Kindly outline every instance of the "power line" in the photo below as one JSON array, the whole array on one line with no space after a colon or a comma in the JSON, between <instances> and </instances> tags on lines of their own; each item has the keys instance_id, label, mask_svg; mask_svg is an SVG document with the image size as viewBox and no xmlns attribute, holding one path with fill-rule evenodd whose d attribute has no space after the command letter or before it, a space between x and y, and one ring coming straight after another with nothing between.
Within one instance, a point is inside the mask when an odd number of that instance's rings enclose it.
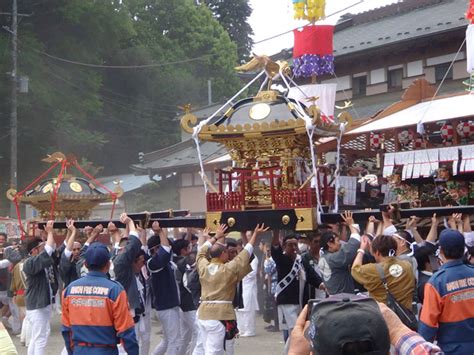
<instances>
[{"instance_id":1,"label":"power line","mask_svg":"<svg viewBox=\"0 0 474 355\"><path fill-rule=\"evenodd\" d=\"M147 99L130 96L125 95L108 89L104 86L99 88L100 97L104 101L113 104L119 105L127 108L131 105L130 101L136 101L138 104L147 106L145 110L138 111L133 108L129 109L135 112L147 113L150 115L154 115L155 112L161 112L175 114L179 111L178 108L178 104L174 105L156 102L152 102L151 100ZM74 87L80 90L85 90L80 87L57 74L57 70L53 69L51 65L57 66L57 68L64 69L62 66L53 62L48 62L47 66L51 67L51 71L47 70L52 75ZM108 97L100 91L104 91L123 98L129 100L129 102L115 101L121 98ZM172 108L175 108L175 110L159 108L156 108L156 106L164 106ZM37 53L31 52L33 55L37 55ZM47 67L41 67L44 71ZM39 54L37 58L40 58Z\"/></svg>"},{"instance_id":2,"label":"power line","mask_svg":"<svg viewBox=\"0 0 474 355\"><path fill-rule=\"evenodd\" d=\"M43 51L35 50L37 49L31 49L38 53L53 59L63 62L76 65L95 68L118 69L137 69L157 67L179 64L187 63L201 60L212 56L212 54L207 54L199 57L181 60L161 63L156 63L140 65L132 65L134 66L126 65L105 65L86 63L70 60L52 55Z\"/></svg>"},{"instance_id":3,"label":"power line","mask_svg":"<svg viewBox=\"0 0 474 355\"><path fill-rule=\"evenodd\" d=\"M142 115L146 115L153 118L154 117L154 112L150 112L146 110L140 110L133 108L126 104L119 102L115 101L114 99L108 98L102 95L97 98L104 103L108 103L115 106L129 110L131 112L137 113ZM64 78L52 70L48 70L48 73L59 80L60 80L72 87L83 92L91 97L95 96L91 92ZM177 110L173 111L169 110L153 109L153 111L168 113L176 114ZM45 67L41 67L41 69L45 70Z\"/></svg>"}]
</instances>

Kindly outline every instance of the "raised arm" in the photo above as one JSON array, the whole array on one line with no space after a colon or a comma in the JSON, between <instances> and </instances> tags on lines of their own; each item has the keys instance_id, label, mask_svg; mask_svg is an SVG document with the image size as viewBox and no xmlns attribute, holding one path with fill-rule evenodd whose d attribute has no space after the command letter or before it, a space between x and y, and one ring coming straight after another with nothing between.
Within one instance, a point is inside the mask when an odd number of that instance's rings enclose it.
<instances>
[{"instance_id":1,"label":"raised arm","mask_svg":"<svg viewBox=\"0 0 474 355\"><path fill-rule=\"evenodd\" d=\"M68 231L69 238L67 240L66 249L67 251L72 253L73 249L73 246L75 241L75 237L77 233L76 229L74 225L74 220L71 219L66 222L66 224ZM70 258L70 253L69 256Z\"/></svg>"},{"instance_id":2,"label":"raised arm","mask_svg":"<svg viewBox=\"0 0 474 355\"><path fill-rule=\"evenodd\" d=\"M471 226L470 218L469 214L465 214L463 217L463 227L464 233L468 233L472 231Z\"/></svg>"},{"instance_id":3,"label":"raised arm","mask_svg":"<svg viewBox=\"0 0 474 355\"><path fill-rule=\"evenodd\" d=\"M387 228L389 228L393 226L392 215L395 210L395 208L391 205L389 205L389 207L388 211L382 211L383 227L382 227L384 232Z\"/></svg>"},{"instance_id":4,"label":"raised arm","mask_svg":"<svg viewBox=\"0 0 474 355\"><path fill-rule=\"evenodd\" d=\"M434 213L431 219L431 225L426 241L432 243L432 244L436 243L437 237L438 239L438 235L437 231L439 223L439 219L436 217L436 213Z\"/></svg>"},{"instance_id":5,"label":"raised arm","mask_svg":"<svg viewBox=\"0 0 474 355\"><path fill-rule=\"evenodd\" d=\"M201 247L210 237L209 232L210 234L210 228L208 227L206 227L198 233L198 247Z\"/></svg>"},{"instance_id":6,"label":"raised arm","mask_svg":"<svg viewBox=\"0 0 474 355\"><path fill-rule=\"evenodd\" d=\"M71 258L73 251L74 244L75 240L76 230L73 220L69 220L65 223L68 229L68 233L69 237L67 241L66 247L62 253L60 259L59 266L59 270L61 277L65 278L65 276L69 271L72 266L73 266Z\"/></svg>"},{"instance_id":7,"label":"raised arm","mask_svg":"<svg viewBox=\"0 0 474 355\"><path fill-rule=\"evenodd\" d=\"M152 224L155 226L154 233L158 232L160 240L160 246L157 251L155 255L150 259L148 261L147 265L150 272L155 273L160 271L170 262L171 258L171 248L167 236L167 231L159 226L158 222Z\"/></svg>"},{"instance_id":8,"label":"raised arm","mask_svg":"<svg viewBox=\"0 0 474 355\"><path fill-rule=\"evenodd\" d=\"M130 268L137 255L140 251L142 244L139 238L134 222L130 219L126 213L121 213L120 219L123 224L127 225L130 232L127 243L124 248L123 252L118 255L114 260L114 268L117 273L119 268Z\"/></svg>"},{"instance_id":9,"label":"raised arm","mask_svg":"<svg viewBox=\"0 0 474 355\"><path fill-rule=\"evenodd\" d=\"M45 230L47 233L47 238L45 247L44 251L35 256L30 257L25 261L23 271L28 275L35 275L41 272L44 272L44 269L52 265L53 264L53 260L51 256L54 251L54 241L53 232L54 222L55 221L51 220L46 223Z\"/></svg>"},{"instance_id":10,"label":"raised arm","mask_svg":"<svg viewBox=\"0 0 474 355\"><path fill-rule=\"evenodd\" d=\"M415 216L411 216L407 221L406 226L405 228L407 232L411 234L415 240L416 244L422 244L424 241L417 229L417 225L419 218Z\"/></svg>"},{"instance_id":11,"label":"raised arm","mask_svg":"<svg viewBox=\"0 0 474 355\"><path fill-rule=\"evenodd\" d=\"M380 222L374 217L376 216L370 216L367 223L366 227L365 234L368 234L374 237L376 235L375 232L375 226L376 222Z\"/></svg>"},{"instance_id":12,"label":"raised arm","mask_svg":"<svg viewBox=\"0 0 474 355\"><path fill-rule=\"evenodd\" d=\"M272 233L273 233L272 240L272 246L278 246L280 245L279 230L273 230Z\"/></svg>"},{"instance_id":13,"label":"raised arm","mask_svg":"<svg viewBox=\"0 0 474 355\"><path fill-rule=\"evenodd\" d=\"M249 239L247 244L249 244L253 247L255 247L256 242L259 235L269 230L270 227L265 227L264 223L257 225L252 234L251 238Z\"/></svg>"}]
</instances>

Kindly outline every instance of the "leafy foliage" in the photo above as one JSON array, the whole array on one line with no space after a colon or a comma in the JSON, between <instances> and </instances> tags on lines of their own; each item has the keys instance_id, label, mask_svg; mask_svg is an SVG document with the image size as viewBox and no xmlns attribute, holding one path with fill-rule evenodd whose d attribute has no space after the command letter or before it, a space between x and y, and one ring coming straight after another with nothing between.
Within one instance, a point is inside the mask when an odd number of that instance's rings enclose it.
<instances>
[{"instance_id":1,"label":"leafy foliage","mask_svg":"<svg viewBox=\"0 0 474 355\"><path fill-rule=\"evenodd\" d=\"M233 94L239 88L239 81L232 71L238 60L236 32L230 32L222 16L217 18L207 6L196 6L193 0L50 0L42 1L18 0L19 13L33 13L32 17L22 17L18 29L18 73L29 77L29 93L18 95L19 186L23 186L45 168L40 161L42 157L57 150L70 153L104 167L103 174L121 173L128 170L128 166L136 162L138 151L153 151L177 142L179 138L179 129L176 119L179 104L192 103L195 108L207 103L207 80L212 80L213 100L218 101ZM6 134L0 134L0 167L1 195L8 188L9 158L10 84L8 80L0 80L0 130ZM4 30L0 35L0 71L4 74L11 69L10 48L11 35ZM11 12L11 2L0 2L0 12ZM0 15L0 26L10 26L10 16ZM116 66L141 66L153 63L157 65L133 69L112 68ZM107 67L88 66L79 63L99 64Z\"/></svg>"},{"instance_id":2,"label":"leafy foliage","mask_svg":"<svg viewBox=\"0 0 474 355\"><path fill-rule=\"evenodd\" d=\"M206 3L211 10L218 21L227 31L230 37L238 46L238 56L240 61L244 62L249 59L250 53L253 43L252 37L253 31L247 20L252 13L252 9L249 4L249 0L207 0Z\"/></svg>"}]
</instances>

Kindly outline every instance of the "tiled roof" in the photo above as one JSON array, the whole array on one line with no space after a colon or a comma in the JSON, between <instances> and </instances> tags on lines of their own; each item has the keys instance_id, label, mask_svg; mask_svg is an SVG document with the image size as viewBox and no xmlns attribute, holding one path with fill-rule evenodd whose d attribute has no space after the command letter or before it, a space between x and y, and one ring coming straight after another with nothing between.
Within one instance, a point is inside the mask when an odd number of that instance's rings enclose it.
<instances>
[{"instance_id":1,"label":"tiled roof","mask_svg":"<svg viewBox=\"0 0 474 355\"><path fill-rule=\"evenodd\" d=\"M142 187L150 182L149 176L138 176L131 174L123 174L119 175L109 176L98 178L102 185L113 191L115 189L117 181L121 183L120 184L125 193Z\"/></svg>"},{"instance_id":2,"label":"tiled roof","mask_svg":"<svg viewBox=\"0 0 474 355\"><path fill-rule=\"evenodd\" d=\"M134 164L131 168L138 173L143 173L147 174L149 170L155 174L165 173L178 170L181 168L198 164L197 150L193 140L189 139L169 147L153 152L145 154L145 162L142 164ZM200 147L202 159L205 161L213 160L226 154L227 152L224 147L216 143L210 142L200 142Z\"/></svg>"},{"instance_id":3,"label":"tiled roof","mask_svg":"<svg viewBox=\"0 0 474 355\"><path fill-rule=\"evenodd\" d=\"M463 0L446 0L436 4L426 6L368 22L354 25L346 28L340 31L336 31L334 35L334 53L336 57L347 54L398 42L406 40L433 34L467 26L467 21L464 16L467 8L467 1ZM392 6L396 6L399 4L393 4Z\"/></svg>"},{"instance_id":4,"label":"tiled roof","mask_svg":"<svg viewBox=\"0 0 474 355\"><path fill-rule=\"evenodd\" d=\"M406 0L402 3L396 3L355 15L345 14L336 27L334 35L334 56L338 57L403 41L410 40L447 31L466 28L468 23L464 16L468 5L468 0ZM283 57L292 57L292 47L275 56L276 59ZM412 6L404 6L405 3Z\"/></svg>"}]
</instances>

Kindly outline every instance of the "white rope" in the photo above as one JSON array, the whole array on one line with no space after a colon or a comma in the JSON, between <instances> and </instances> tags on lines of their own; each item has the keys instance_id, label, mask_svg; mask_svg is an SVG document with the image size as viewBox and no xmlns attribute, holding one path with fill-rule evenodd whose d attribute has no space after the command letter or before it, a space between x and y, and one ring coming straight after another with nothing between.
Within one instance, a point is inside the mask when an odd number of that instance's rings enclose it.
<instances>
[{"instance_id":1,"label":"white rope","mask_svg":"<svg viewBox=\"0 0 474 355\"><path fill-rule=\"evenodd\" d=\"M265 72L263 69L259 74L248 83L237 93L208 118L206 120L202 121L196 126L193 128L193 132L192 137L196 145L198 156L200 168L200 175L202 180L204 184L205 192L208 193L208 185L207 187L208 180L204 168L204 164L202 158L199 141L199 134L202 129L202 127L208 124L221 110L229 105L236 98L263 75Z\"/></svg>"},{"instance_id":2,"label":"white rope","mask_svg":"<svg viewBox=\"0 0 474 355\"><path fill-rule=\"evenodd\" d=\"M306 129L309 141L310 152L311 154L312 166L313 174L316 180L315 189L316 193L317 205L317 211L323 212L321 203L319 187L319 183L320 183L318 174L317 163L317 159L314 146L313 139L315 128L310 117L306 113L302 107L300 102L297 100L295 100L296 104L297 104L298 112L305 122ZM287 88L290 89L290 85L288 83L284 74L280 68L280 75ZM318 217L318 224L319 222L320 217Z\"/></svg>"},{"instance_id":3,"label":"white rope","mask_svg":"<svg viewBox=\"0 0 474 355\"><path fill-rule=\"evenodd\" d=\"M450 65L446 71L444 76L442 80L438 86L436 91L426 108L422 116L417 124L417 133L422 134L424 134L424 130L423 121L425 117L426 113L427 113L431 106L433 101L438 94L449 72L453 66L456 60L466 41L465 37L464 40L458 50L455 56L451 62Z\"/></svg>"},{"instance_id":4,"label":"white rope","mask_svg":"<svg viewBox=\"0 0 474 355\"><path fill-rule=\"evenodd\" d=\"M267 76L262 83L259 89L259 92L263 90L264 86L267 84L269 79L268 76Z\"/></svg>"},{"instance_id":5,"label":"white rope","mask_svg":"<svg viewBox=\"0 0 474 355\"><path fill-rule=\"evenodd\" d=\"M339 182L340 170L340 154L342 138L343 135L345 130L345 123L340 123L340 133L337 138L337 143L336 164L336 169L334 174L335 182L335 187L334 208L334 212L337 213L339 209L339 203L338 205L339 200L338 197L340 180Z\"/></svg>"}]
</instances>

